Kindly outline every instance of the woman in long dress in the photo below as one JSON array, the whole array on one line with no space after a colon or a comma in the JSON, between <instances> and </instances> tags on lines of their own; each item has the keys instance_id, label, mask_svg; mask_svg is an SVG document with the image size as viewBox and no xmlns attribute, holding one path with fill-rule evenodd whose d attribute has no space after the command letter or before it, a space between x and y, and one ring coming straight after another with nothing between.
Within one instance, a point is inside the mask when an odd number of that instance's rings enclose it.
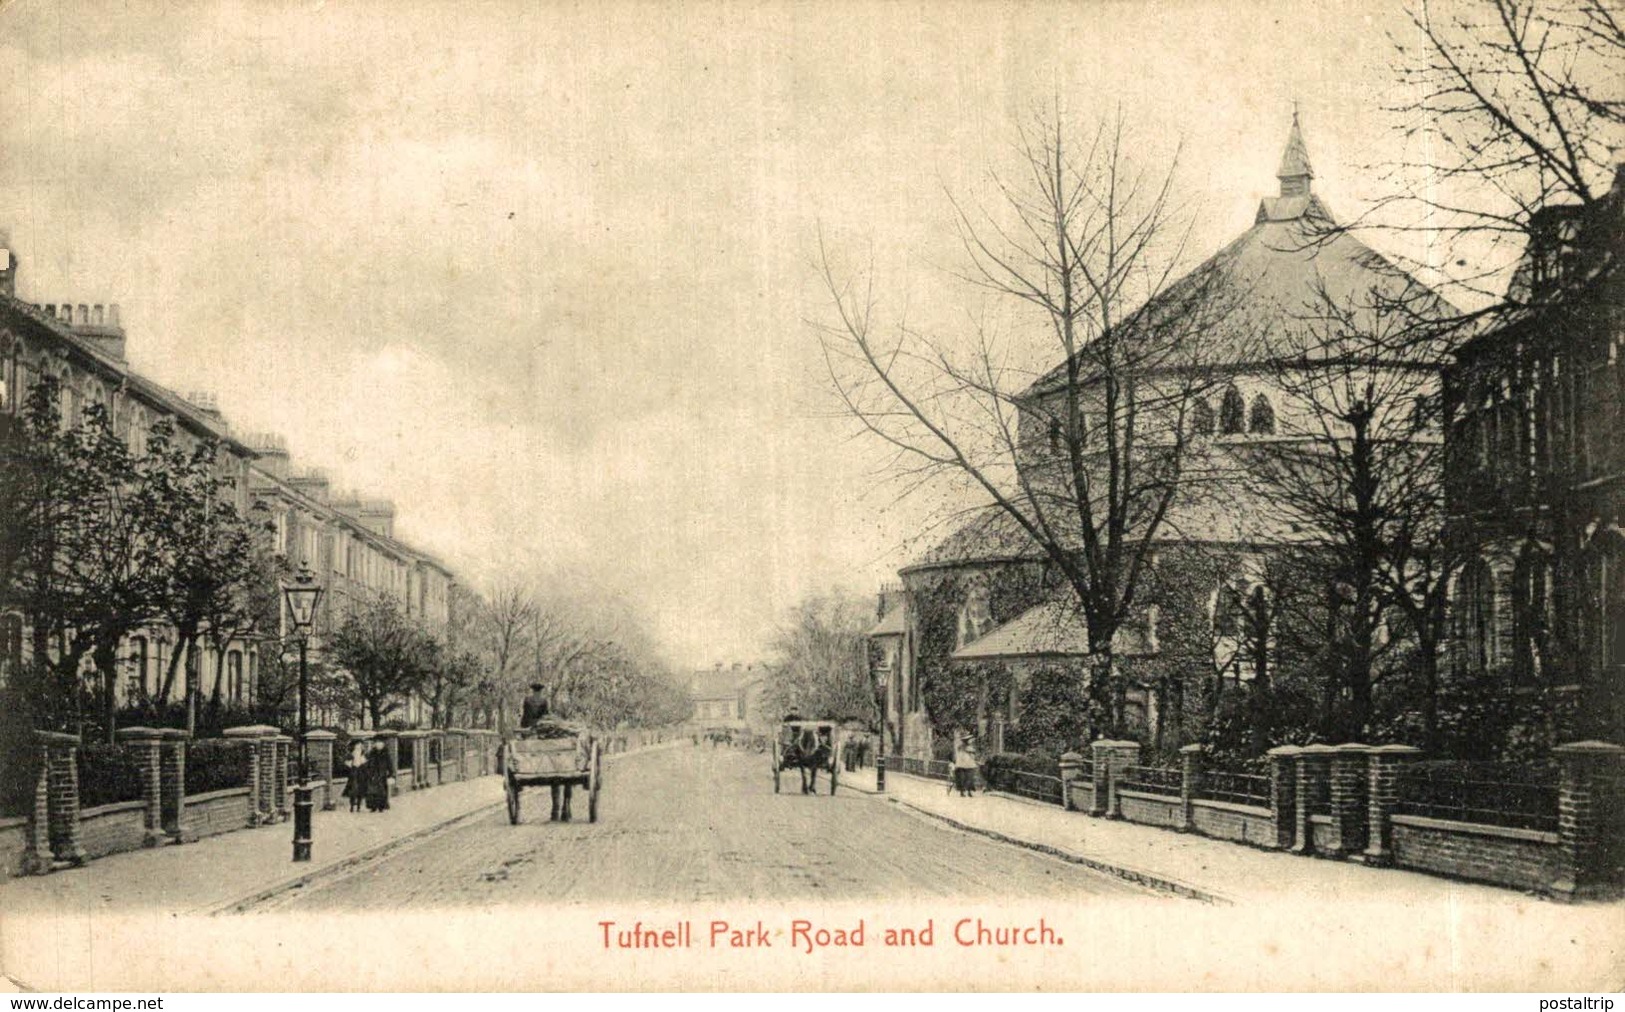
<instances>
[{"instance_id":1,"label":"woman in long dress","mask_svg":"<svg viewBox=\"0 0 1625 1012\"><path fill-rule=\"evenodd\" d=\"M351 813L360 811L366 792L366 765L369 757L364 742L357 740L353 744L349 760L349 774L342 794L349 800Z\"/></svg>"},{"instance_id":2,"label":"woman in long dress","mask_svg":"<svg viewBox=\"0 0 1625 1012\"><path fill-rule=\"evenodd\" d=\"M972 796L974 791L978 766L975 744L969 734L961 733L956 738L953 765L953 782L961 796Z\"/></svg>"},{"instance_id":3,"label":"woman in long dress","mask_svg":"<svg viewBox=\"0 0 1625 1012\"><path fill-rule=\"evenodd\" d=\"M387 811L389 807L389 778L390 772L388 755L383 742L375 742L366 763L366 803L369 811Z\"/></svg>"}]
</instances>

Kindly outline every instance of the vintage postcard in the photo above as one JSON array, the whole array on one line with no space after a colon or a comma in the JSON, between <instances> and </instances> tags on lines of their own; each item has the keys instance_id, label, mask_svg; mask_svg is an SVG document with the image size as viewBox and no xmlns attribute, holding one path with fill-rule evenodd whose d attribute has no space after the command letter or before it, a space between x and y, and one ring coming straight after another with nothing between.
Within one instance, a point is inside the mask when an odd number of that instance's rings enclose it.
<instances>
[{"instance_id":1,"label":"vintage postcard","mask_svg":"<svg viewBox=\"0 0 1625 1012\"><path fill-rule=\"evenodd\" d=\"M1625 20L1610 0L803 3L227 0L165 5L9 0L0 9L0 956L8 988L49 992L751 990L1604 992L1625 978Z\"/></svg>"}]
</instances>

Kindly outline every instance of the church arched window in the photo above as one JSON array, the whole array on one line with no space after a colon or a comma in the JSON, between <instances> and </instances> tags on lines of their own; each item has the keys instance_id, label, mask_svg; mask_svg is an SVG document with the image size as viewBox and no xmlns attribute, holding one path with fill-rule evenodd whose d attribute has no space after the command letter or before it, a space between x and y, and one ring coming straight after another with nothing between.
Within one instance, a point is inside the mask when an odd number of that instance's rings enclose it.
<instances>
[{"instance_id":1,"label":"church arched window","mask_svg":"<svg viewBox=\"0 0 1625 1012\"><path fill-rule=\"evenodd\" d=\"M1197 397L1191 402L1190 411L1189 432L1195 436L1207 436L1213 433L1215 425L1215 417L1213 409L1205 397Z\"/></svg>"},{"instance_id":2,"label":"church arched window","mask_svg":"<svg viewBox=\"0 0 1625 1012\"><path fill-rule=\"evenodd\" d=\"M1266 396L1259 393L1253 400L1249 416L1249 432L1256 435L1264 435L1275 434L1275 414L1272 406Z\"/></svg>"},{"instance_id":3,"label":"church arched window","mask_svg":"<svg viewBox=\"0 0 1625 1012\"><path fill-rule=\"evenodd\" d=\"M1245 399L1233 385L1226 388L1222 398L1219 413L1219 432L1223 435L1232 435L1244 432L1246 409Z\"/></svg>"}]
</instances>

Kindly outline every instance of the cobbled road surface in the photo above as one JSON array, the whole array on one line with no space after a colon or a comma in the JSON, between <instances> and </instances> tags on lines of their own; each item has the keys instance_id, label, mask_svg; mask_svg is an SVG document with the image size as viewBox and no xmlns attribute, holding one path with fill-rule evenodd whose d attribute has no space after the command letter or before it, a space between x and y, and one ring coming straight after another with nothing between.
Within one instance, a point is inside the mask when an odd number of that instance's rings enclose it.
<instances>
[{"instance_id":1,"label":"cobbled road surface","mask_svg":"<svg viewBox=\"0 0 1625 1012\"><path fill-rule=\"evenodd\" d=\"M785 775L786 793L774 794L769 758L762 754L684 745L626 756L606 768L599 823L587 824L585 797L577 791L572 823L549 823L547 789L526 789L522 824L512 827L501 809L363 865L341 878L314 883L261 905L285 912L588 901L744 901L815 897L821 900L1050 897L1063 896L1143 897L1155 895L1125 881L1025 849L975 836L843 788L831 797L821 776L817 796L803 796L794 772Z\"/></svg>"}]
</instances>

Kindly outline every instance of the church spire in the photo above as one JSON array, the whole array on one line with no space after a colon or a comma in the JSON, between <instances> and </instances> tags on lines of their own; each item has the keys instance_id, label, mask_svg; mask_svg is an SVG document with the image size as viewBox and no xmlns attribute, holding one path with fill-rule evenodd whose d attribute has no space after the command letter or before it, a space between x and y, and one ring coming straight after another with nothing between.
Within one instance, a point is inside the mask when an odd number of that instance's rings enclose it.
<instances>
[{"instance_id":1,"label":"church spire","mask_svg":"<svg viewBox=\"0 0 1625 1012\"><path fill-rule=\"evenodd\" d=\"M1280 184L1281 197L1307 195L1310 191L1311 182L1314 175L1301 131L1297 107L1295 102L1290 132L1277 173Z\"/></svg>"}]
</instances>

